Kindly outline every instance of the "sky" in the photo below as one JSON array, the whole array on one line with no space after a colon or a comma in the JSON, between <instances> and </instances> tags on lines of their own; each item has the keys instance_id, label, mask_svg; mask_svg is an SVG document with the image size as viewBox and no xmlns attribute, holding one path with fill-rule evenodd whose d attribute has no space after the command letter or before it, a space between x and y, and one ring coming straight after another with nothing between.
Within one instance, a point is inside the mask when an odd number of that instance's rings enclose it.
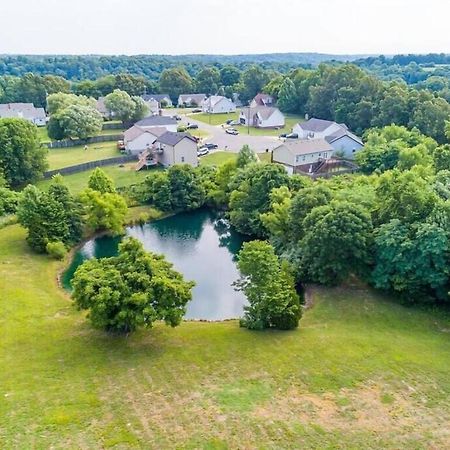
<instances>
[{"instance_id":1,"label":"sky","mask_svg":"<svg viewBox=\"0 0 450 450\"><path fill-rule=\"evenodd\" d=\"M236 54L299 52L314 52L338 54L382 54L443 52L450 53L450 0L193 0L0 0L0 53L29 54Z\"/></svg>"}]
</instances>

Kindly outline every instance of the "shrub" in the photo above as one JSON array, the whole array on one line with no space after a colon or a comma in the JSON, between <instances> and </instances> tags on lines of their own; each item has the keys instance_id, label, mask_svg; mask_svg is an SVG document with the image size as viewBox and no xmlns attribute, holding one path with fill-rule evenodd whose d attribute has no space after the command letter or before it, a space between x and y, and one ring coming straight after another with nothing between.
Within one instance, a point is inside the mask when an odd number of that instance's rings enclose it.
<instances>
[{"instance_id":1,"label":"shrub","mask_svg":"<svg viewBox=\"0 0 450 450\"><path fill-rule=\"evenodd\" d=\"M57 260L62 260L65 256L67 252L67 251L64 245L61 241L56 241L52 242L48 242L46 246L46 252L53 258Z\"/></svg>"}]
</instances>

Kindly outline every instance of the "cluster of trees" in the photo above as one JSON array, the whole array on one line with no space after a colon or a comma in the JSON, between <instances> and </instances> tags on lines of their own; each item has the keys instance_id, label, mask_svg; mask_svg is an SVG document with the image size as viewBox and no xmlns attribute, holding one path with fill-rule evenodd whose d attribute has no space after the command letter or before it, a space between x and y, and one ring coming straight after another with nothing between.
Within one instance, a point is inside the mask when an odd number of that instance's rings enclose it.
<instances>
[{"instance_id":1,"label":"cluster of trees","mask_svg":"<svg viewBox=\"0 0 450 450\"><path fill-rule=\"evenodd\" d=\"M148 108L143 99L136 95L131 95L127 92L116 88L114 91L106 96L104 101L107 109L111 115L125 123L130 122L137 122L148 114Z\"/></svg>"},{"instance_id":2,"label":"cluster of trees","mask_svg":"<svg viewBox=\"0 0 450 450\"><path fill-rule=\"evenodd\" d=\"M279 105L287 112L293 112L347 124L354 131L361 133L372 127L382 127L393 123L411 128L416 127L423 133L434 138L441 143L445 142L445 122L450 116L450 105L445 99L426 89L417 89L409 87L403 82L385 83L352 64L344 64L339 66L321 65L315 70L296 69L284 76L280 75L270 81L264 89L278 98Z\"/></svg>"},{"instance_id":3,"label":"cluster of trees","mask_svg":"<svg viewBox=\"0 0 450 450\"><path fill-rule=\"evenodd\" d=\"M89 179L87 188L77 197L73 196L63 182L63 178L59 175L54 176L48 190L44 192L33 185L28 185L20 194L11 192L5 188L0 188L0 193L4 191L8 196L0 204L0 213L2 206L8 212L17 212L18 221L27 231L27 242L33 250L39 253L46 253L59 258L64 256L66 249L78 242L81 238L86 224L93 231L105 231L118 234L122 232L127 210L127 205L123 197L116 193L113 181L98 167L92 173Z\"/></svg>"}]
</instances>

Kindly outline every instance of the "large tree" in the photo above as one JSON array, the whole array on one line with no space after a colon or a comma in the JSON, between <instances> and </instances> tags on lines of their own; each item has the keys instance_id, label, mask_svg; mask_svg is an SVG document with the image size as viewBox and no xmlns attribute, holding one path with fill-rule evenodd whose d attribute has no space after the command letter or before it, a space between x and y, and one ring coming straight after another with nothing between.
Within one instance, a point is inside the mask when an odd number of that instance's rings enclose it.
<instances>
[{"instance_id":1,"label":"large tree","mask_svg":"<svg viewBox=\"0 0 450 450\"><path fill-rule=\"evenodd\" d=\"M13 187L17 187L36 180L40 178L47 167L47 163L46 158L47 150L40 145L36 126L27 121L26 119L0 119L0 170L9 185Z\"/></svg>"},{"instance_id":2,"label":"large tree","mask_svg":"<svg viewBox=\"0 0 450 450\"><path fill-rule=\"evenodd\" d=\"M290 113L295 112L297 108L297 94L295 86L293 82L290 78L286 77L283 81L280 87L278 94L278 105L282 112Z\"/></svg>"},{"instance_id":3,"label":"large tree","mask_svg":"<svg viewBox=\"0 0 450 450\"><path fill-rule=\"evenodd\" d=\"M268 234L261 220L260 215L269 211L270 207L270 194L273 189L289 183L289 178L283 166L276 164L265 164L255 163L247 166L236 174L231 181L231 185L234 189L230 198L230 210L229 214L231 223L241 232L248 235L263 236Z\"/></svg>"},{"instance_id":4,"label":"large tree","mask_svg":"<svg viewBox=\"0 0 450 450\"><path fill-rule=\"evenodd\" d=\"M196 84L196 90L207 95L212 95L217 93L220 85L220 74L219 70L215 67L205 67L197 74L195 82Z\"/></svg>"},{"instance_id":5,"label":"large tree","mask_svg":"<svg viewBox=\"0 0 450 450\"><path fill-rule=\"evenodd\" d=\"M244 307L244 316L240 322L241 326L251 329L261 330L267 328L292 329L297 327L301 314L301 308L299 298L295 290L294 279L287 264L280 261L271 245L267 242L255 240L244 244L238 256L238 266L242 277L235 284L237 289L243 291L250 305Z\"/></svg>"},{"instance_id":6,"label":"large tree","mask_svg":"<svg viewBox=\"0 0 450 450\"><path fill-rule=\"evenodd\" d=\"M52 115L62 111L66 108L75 105L80 105L89 106L95 108L96 103L93 98L82 95L77 95L69 93L60 92L52 94L47 97L47 110L48 114Z\"/></svg>"},{"instance_id":7,"label":"large tree","mask_svg":"<svg viewBox=\"0 0 450 450\"><path fill-rule=\"evenodd\" d=\"M326 284L336 284L346 279L351 273L366 274L370 260L370 250L372 231L372 222L369 212L361 206L350 202L333 200L327 205L316 207L308 214L303 222L304 235L300 242L299 251L299 271L303 279Z\"/></svg>"},{"instance_id":8,"label":"large tree","mask_svg":"<svg viewBox=\"0 0 450 450\"><path fill-rule=\"evenodd\" d=\"M131 97L127 92L117 89L105 97L105 105L109 112L122 121L127 122L131 120L139 120L145 116L148 110L143 100L139 97Z\"/></svg>"},{"instance_id":9,"label":"large tree","mask_svg":"<svg viewBox=\"0 0 450 450\"><path fill-rule=\"evenodd\" d=\"M268 73L261 66L253 65L246 69L242 74L242 89L240 93L240 97L243 102L247 102L251 100L255 95L263 90L264 86L268 83L270 78Z\"/></svg>"},{"instance_id":10,"label":"large tree","mask_svg":"<svg viewBox=\"0 0 450 450\"><path fill-rule=\"evenodd\" d=\"M181 67L164 70L160 76L159 83L160 91L168 93L173 101L176 102L180 94L186 93L190 93L193 89L194 84L192 79L185 69Z\"/></svg>"},{"instance_id":11,"label":"large tree","mask_svg":"<svg viewBox=\"0 0 450 450\"><path fill-rule=\"evenodd\" d=\"M191 290L195 283L185 281L180 273L174 270L171 264L166 261L163 256L145 252L141 243L133 238L126 238L119 246L118 256L110 258L96 259L89 260L78 268L72 281L74 301L79 308L89 311L89 318L94 326L111 332L128 333L139 327L150 328L155 321L160 320L173 327L180 323L186 310L186 305L192 298Z\"/></svg>"},{"instance_id":12,"label":"large tree","mask_svg":"<svg viewBox=\"0 0 450 450\"><path fill-rule=\"evenodd\" d=\"M64 136L67 137L85 139L99 133L102 129L103 119L100 113L95 109L89 106L79 105L73 105L64 109L56 115L59 122L59 125L64 132Z\"/></svg>"}]
</instances>

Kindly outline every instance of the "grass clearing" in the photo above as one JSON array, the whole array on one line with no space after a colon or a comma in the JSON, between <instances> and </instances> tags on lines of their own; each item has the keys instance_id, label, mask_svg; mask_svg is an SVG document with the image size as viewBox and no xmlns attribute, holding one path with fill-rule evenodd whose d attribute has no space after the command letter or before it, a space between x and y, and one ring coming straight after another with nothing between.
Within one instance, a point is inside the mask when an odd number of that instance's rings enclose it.
<instances>
[{"instance_id":1,"label":"grass clearing","mask_svg":"<svg viewBox=\"0 0 450 450\"><path fill-rule=\"evenodd\" d=\"M285 126L280 129L269 129L240 126L234 127L242 134L247 134L248 130L251 136L278 136L281 134L288 133L292 132L292 128L298 123L304 121L304 117L299 115L285 114Z\"/></svg>"},{"instance_id":2,"label":"grass clearing","mask_svg":"<svg viewBox=\"0 0 450 450\"><path fill-rule=\"evenodd\" d=\"M54 170L87 162L120 156L121 155L117 147L117 142L100 142L102 143L87 144L88 149L84 150L84 145L57 149L49 149L48 152L47 158L49 165L49 170Z\"/></svg>"},{"instance_id":3,"label":"grass clearing","mask_svg":"<svg viewBox=\"0 0 450 450\"><path fill-rule=\"evenodd\" d=\"M118 188L129 186L141 182L144 178L155 170L160 170L158 169L154 169L135 171L136 162L123 164L122 167L118 165L104 166L100 168L112 178ZM72 193L76 194L86 188L89 177L93 170L91 170L69 175L65 175L64 178L65 183ZM47 180L42 180L36 183L36 186L41 189L47 189L51 182L51 179Z\"/></svg>"},{"instance_id":4,"label":"grass clearing","mask_svg":"<svg viewBox=\"0 0 450 450\"><path fill-rule=\"evenodd\" d=\"M0 345L0 448L350 448L355 449L448 448L450 412L450 380L447 373L450 356L448 317L438 312L433 313L404 307L379 294L358 285L332 289L314 288L314 307L306 312L297 331L285 332L253 332L240 328L235 320L218 323L186 322L174 329L158 324L151 330L141 331L127 337L111 336L93 329L57 284L56 274L63 264L47 257L31 253L25 242L25 232L18 224L0 229L0 326L2 330Z\"/></svg>"},{"instance_id":5,"label":"grass clearing","mask_svg":"<svg viewBox=\"0 0 450 450\"><path fill-rule=\"evenodd\" d=\"M191 115L187 117L187 121L191 117L196 120L203 122L207 124L215 125L219 125L223 124L228 120L238 120L239 116L239 111L232 113L209 114L205 113L196 113Z\"/></svg>"},{"instance_id":6,"label":"grass clearing","mask_svg":"<svg viewBox=\"0 0 450 450\"><path fill-rule=\"evenodd\" d=\"M271 162L271 152L262 152L257 154L261 162Z\"/></svg>"},{"instance_id":7,"label":"grass clearing","mask_svg":"<svg viewBox=\"0 0 450 450\"><path fill-rule=\"evenodd\" d=\"M226 163L230 161L235 161L237 158L237 154L223 151L216 151L204 156L200 157L200 165L213 165L218 166Z\"/></svg>"}]
</instances>

